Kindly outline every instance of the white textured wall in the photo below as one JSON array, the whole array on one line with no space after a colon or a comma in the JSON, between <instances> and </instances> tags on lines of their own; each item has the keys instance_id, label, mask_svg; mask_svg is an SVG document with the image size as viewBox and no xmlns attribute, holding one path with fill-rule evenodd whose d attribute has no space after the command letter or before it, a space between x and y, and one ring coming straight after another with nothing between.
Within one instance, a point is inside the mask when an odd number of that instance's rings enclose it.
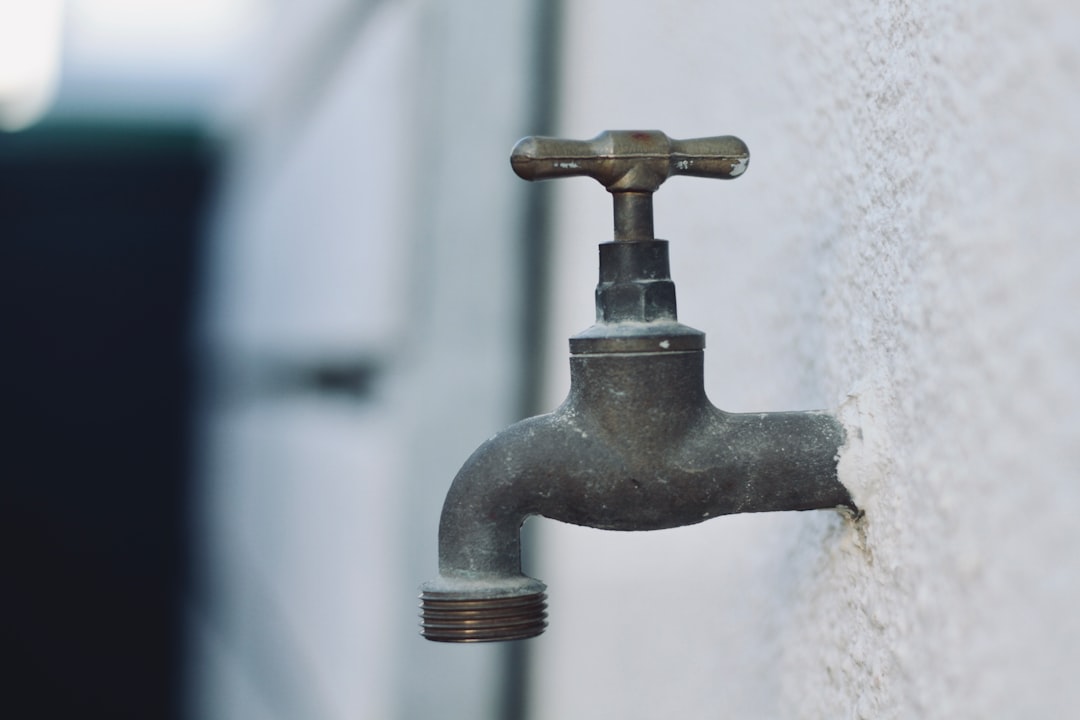
<instances>
[{"instance_id":1,"label":"white textured wall","mask_svg":"<svg viewBox=\"0 0 1080 720\"><path fill-rule=\"evenodd\" d=\"M747 140L753 157L748 174L732 184L676 178L659 191L657 234L670 240L682 320L707 332L706 385L715 404L736 411L840 407L854 442L843 458L843 478L867 513L857 527L830 513L734 517L672 531L626 535L542 523L546 559L533 571L550 585L551 627L537 642L536 717L1030 718L1074 716L1080 709L1080 377L1080 151L1080 6L1068 0L1018 3L858 2L723 4L695 1L632 5L614 0L581 0L567 5L562 135L586 138L605 128L657 127L678 138L732 132ZM558 354L550 361L553 403L567 386L564 337L590 324L596 243L610 236L608 196L590 180L563 182L559 226Z\"/></svg>"}]
</instances>

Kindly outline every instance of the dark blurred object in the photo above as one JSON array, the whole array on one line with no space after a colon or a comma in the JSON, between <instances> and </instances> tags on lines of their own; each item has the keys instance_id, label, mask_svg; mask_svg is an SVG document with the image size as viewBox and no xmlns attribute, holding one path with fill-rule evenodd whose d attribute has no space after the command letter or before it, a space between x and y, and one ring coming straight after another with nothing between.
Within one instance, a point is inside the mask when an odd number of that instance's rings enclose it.
<instances>
[{"instance_id":1,"label":"dark blurred object","mask_svg":"<svg viewBox=\"0 0 1080 720\"><path fill-rule=\"evenodd\" d=\"M188 582L188 518L193 374L189 346L202 209L213 173L213 153L195 130L186 128L99 126L46 126L15 135L0 135L0 271L2 442L4 579L3 645L6 652L5 705L9 717L169 718L181 715L182 597Z\"/></svg>"}]
</instances>

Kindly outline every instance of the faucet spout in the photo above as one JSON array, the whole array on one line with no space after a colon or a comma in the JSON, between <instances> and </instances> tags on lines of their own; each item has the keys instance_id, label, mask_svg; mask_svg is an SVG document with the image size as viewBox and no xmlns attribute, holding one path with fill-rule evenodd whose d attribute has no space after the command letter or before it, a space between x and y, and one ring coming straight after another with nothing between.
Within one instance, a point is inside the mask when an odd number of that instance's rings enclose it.
<instances>
[{"instance_id":1,"label":"faucet spout","mask_svg":"<svg viewBox=\"0 0 1080 720\"><path fill-rule=\"evenodd\" d=\"M692 351L578 354L571 357L571 388L568 398L555 412L516 423L481 446L464 465L451 486L444 505L439 532L440 579L423 587L423 633L428 639L458 642L523 638L540 634L546 626L544 584L521 574L519 529L527 516L538 515L568 523L610 530L652 530L693 524L731 513L854 507L850 495L836 477L836 459L844 434L839 422L828 414L812 412L730 414L711 405L703 389L703 351Z\"/></svg>"}]
</instances>

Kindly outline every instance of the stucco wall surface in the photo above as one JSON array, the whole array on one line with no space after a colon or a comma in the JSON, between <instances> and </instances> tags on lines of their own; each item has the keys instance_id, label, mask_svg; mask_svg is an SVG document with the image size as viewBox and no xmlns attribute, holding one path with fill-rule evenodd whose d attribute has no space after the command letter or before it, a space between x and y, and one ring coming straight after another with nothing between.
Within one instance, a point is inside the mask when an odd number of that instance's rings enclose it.
<instances>
[{"instance_id":1,"label":"stucco wall surface","mask_svg":"<svg viewBox=\"0 0 1080 720\"><path fill-rule=\"evenodd\" d=\"M1065 0L1020 3L854 2L770 2L742 8L696 1L631 6L612 0L584 0L567 7L562 135L587 138L605 128L657 127L676 137L738 133L751 147L751 169L736 183L673 179L657 195L657 235L670 240L682 320L707 332L706 385L715 404L732 411L830 408L839 411L850 433L841 474L867 515L857 524L829 512L722 518L692 528L626 535L541 523L545 560L532 570L549 584L551 627L537 642L536 717L1028 718L1074 716L1080 706L1080 482L1080 151L1080 6ZM569 181L560 188L554 353L550 365L552 403L566 389L565 337L591 324L596 243L610 237L608 197L591 181Z\"/></svg>"}]
</instances>

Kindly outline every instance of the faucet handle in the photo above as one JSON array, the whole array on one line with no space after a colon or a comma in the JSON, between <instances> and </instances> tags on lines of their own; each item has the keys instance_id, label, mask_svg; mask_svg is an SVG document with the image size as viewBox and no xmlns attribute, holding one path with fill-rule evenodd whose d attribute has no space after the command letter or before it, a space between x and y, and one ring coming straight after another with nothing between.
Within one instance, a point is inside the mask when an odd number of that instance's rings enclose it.
<instances>
[{"instance_id":1,"label":"faucet handle","mask_svg":"<svg viewBox=\"0 0 1080 720\"><path fill-rule=\"evenodd\" d=\"M514 170L521 178L532 181L571 176L588 176L600 181L611 193L630 192L655 192L666 179L674 175L683 175L727 179L737 177L745 171L749 160L749 152L744 142L735 136L726 136L680 140L670 138L660 131L605 131L593 139L584 141L532 136L521 139L512 150L511 163Z\"/></svg>"},{"instance_id":2,"label":"faucet handle","mask_svg":"<svg viewBox=\"0 0 1080 720\"><path fill-rule=\"evenodd\" d=\"M583 141L531 136L520 140L512 150L511 165L518 176L529 181L574 176L587 176L598 180L615 198L615 240L653 239L652 203L651 196L666 179L674 175L732 179L746 171L750 153L744 142L734 135L684 140L671 139L661 131L646 131L606 131L591 140Z\"/></svg>"}]
</instances>

